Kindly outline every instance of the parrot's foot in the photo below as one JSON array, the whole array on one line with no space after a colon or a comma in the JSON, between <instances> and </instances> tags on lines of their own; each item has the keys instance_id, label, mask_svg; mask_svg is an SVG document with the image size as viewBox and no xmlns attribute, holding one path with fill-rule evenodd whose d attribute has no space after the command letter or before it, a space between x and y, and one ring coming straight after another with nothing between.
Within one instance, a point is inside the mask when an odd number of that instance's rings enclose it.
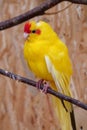
<instances>
[{"instance_id":1,"label":"parrot's foot","mask_svg":"<svg viewBox=\"0 0 87 130\"><path fill-rule=\"evenodd\" d=\"M42 92L46 94L47 93L47 89L50 87L48 82L42 79L41 79L37 82L36 87L39 89L41 89L41 85L43 85L43 87Z\"/></svg>"},{"instance_id":2,"label":"parrot's foot","mask_svg":"<svg viewBox=\"0 0 87 130\"><path fill-rule=\"evenodd\" d=\"M36 88L39 89L41 88L41 84L42 85L44 80L42 79L40 79L36 84Z\"/></svg>"},{"instance_id":3,"label":"parrot's foot","mask_svg":"<svg viewBox=\"0 0 87 130\"><path fill-rule=\"evenodd\" d=\"M48 89L50 86L48 82L44 80L43 83L44 86L42 92L46 94Z\"/></svg>"}]
</instances>

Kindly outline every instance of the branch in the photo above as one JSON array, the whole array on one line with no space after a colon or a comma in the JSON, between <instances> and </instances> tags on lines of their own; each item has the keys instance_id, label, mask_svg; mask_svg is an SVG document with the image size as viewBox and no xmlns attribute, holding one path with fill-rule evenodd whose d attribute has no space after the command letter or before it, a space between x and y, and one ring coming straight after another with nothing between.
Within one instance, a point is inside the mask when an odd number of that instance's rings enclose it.
<instances>
[{"instance_id":1,"label":"branch","mask_svg":"<svg viewBox=\"0 0 87 130\"><path fill-rule=\"evenodd\" d=\"M86 110L87 110L87 105L85 104L84 104L78 100L75 99L68 96L62 94L58 92L57 92L51 88L50 87L47 89L47 93L48 93L55 96L56 97L60 99L65 100L78 106ZM30 85L33 85L31 86L36 87L37 82L34 81L27 78L23 77L19 75L17 75L13 73L9 72L6 70L0 69L0 74L1 74L10 78L14 80L16 80L23 83ZM44 86L43 83L40 87L41 91L42 90Z\"/></svg>"},{"instance_id":2,"label":"branch","mask_svg":"<svg viewBox=\"0 0 87 130\"><path fill-rule=\"evenodd\" d=\"M35 17L40 15L44 15L46 10L47 10L56 5L59 3L63 2L64 1L68 1L72 3L81 4L87 5L87 0L47 0L38 6L32 9L25 13L10 19L5 21L0 22L0 30L2 30L15 26L28 20Z\"/></svg>"}]
</instances>

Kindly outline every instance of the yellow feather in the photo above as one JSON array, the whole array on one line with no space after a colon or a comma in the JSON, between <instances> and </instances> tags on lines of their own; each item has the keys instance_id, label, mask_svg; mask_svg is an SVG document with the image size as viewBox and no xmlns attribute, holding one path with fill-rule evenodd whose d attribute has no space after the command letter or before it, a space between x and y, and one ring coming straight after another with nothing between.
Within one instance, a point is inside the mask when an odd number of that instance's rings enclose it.
<instances>
[{"instance_id":1,"label":"yellow feather","mask_svg":"<svg viewBox=\"0 0 87 130\"><path fill-rule=\"evenodd\" d=\"M37 22L39 23L31 22L31 31L32 29L36 30L39 29L41 30L41 34L36 34L30 33L29 36L25 42L24 49L24 56L27 61L28 64L33 73L40 78L47 80L50 82L52 87L56 90L61 92L66 95L71 96L70 86L70 80L72 73L72 67L70 59L68 54L68 50L65 44L59 39L57 35L52 29L49 24L46 23L42 21ZM70 113L72 110L72 105L69 103L64 101L65 107L67 108L68 112L65 109L63 105L59 99L56 99L54 96L53 101L56 107L56 111L59 117L61 124L62 130L72 130L71 122L70 117Z\"/></svg>"}]
</instances>

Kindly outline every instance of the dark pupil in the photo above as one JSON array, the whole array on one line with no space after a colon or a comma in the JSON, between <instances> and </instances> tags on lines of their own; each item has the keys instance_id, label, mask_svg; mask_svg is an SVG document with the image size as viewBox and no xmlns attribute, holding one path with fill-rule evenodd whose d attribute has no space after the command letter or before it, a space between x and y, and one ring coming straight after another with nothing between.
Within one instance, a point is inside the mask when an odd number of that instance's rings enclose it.
<instances>
[{"instance_id":1,"label":"dark pupil","mask_svg":"<svg viewBox=\"0 0 87 130\"><path fill-rule=\"evenodd\" d=\"M37 30L32 30L32 33L35 33L36 31Z\"/></svg>"}]
</instances>

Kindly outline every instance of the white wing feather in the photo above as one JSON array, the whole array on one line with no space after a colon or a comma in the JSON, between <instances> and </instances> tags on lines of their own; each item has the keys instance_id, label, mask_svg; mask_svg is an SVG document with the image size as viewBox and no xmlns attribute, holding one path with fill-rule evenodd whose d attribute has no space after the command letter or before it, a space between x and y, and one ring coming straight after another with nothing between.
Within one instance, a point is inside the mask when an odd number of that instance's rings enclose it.
<instances>
[{"instance_id":1,"label":"white wing feather","mask_svg":"<svg viewBox=\"0 0 87 130\"><path fill-rule=\"evenodd\" d=\"M56 86L59 92L69 95L71 95L70 87L69 86L70 79L66 74L62 73L61 73L57 70L56 69L52 62L51 61L49 56L45 55L45 60L48 71L52 76ZM67 89L66 90L66 88L67 88Z\"/></svg>"},{"instance_id":2,"label":"white wing feather","mask_svg":"<svg viewBox=\"0 0 87 130\"><path fill-rule=\"evenodd\" d=\"M62 92L61 81L59 72L56 70L49 57L49 56L46 55L45 57L45 61L47 66L48 71L52 76L55 83L58 89L58 91ZM58 81L58 79L59 79L59 80Z\"/></svg>"}]
</instances>

